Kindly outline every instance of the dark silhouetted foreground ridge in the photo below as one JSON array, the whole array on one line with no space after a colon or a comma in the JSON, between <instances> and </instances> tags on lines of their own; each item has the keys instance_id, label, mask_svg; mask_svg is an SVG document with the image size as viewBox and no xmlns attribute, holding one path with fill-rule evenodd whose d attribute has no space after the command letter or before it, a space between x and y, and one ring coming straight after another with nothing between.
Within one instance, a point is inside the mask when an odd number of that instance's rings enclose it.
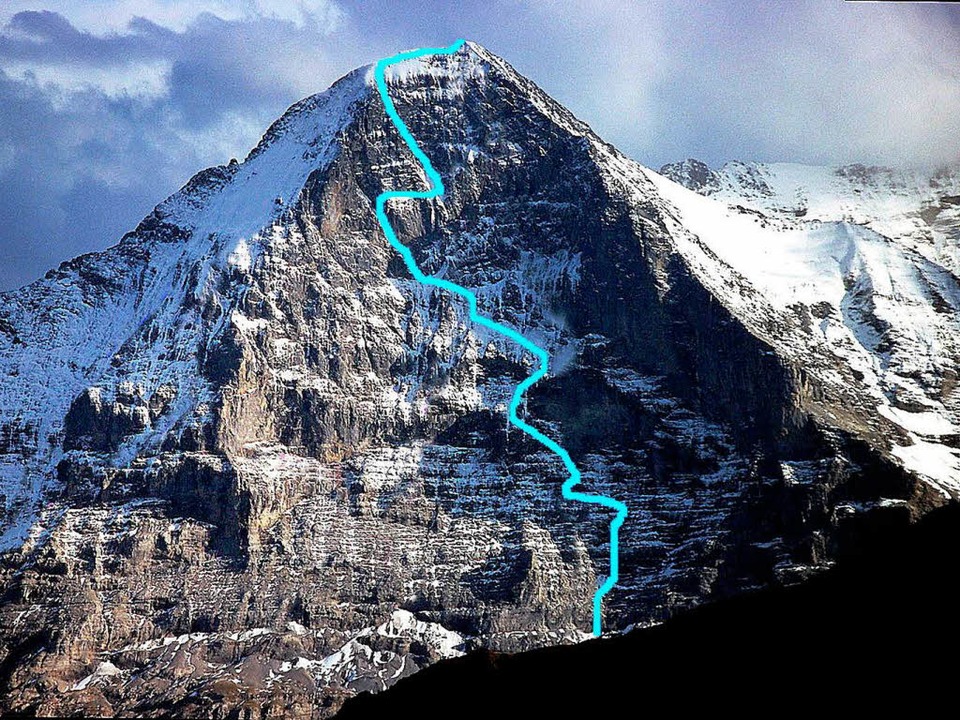
<instances>
[{"instance_id":1,"label":"dark silhouetted foreground ridge","mask_svg":"<svg viewBox=\"0 0 960 720\"><path fill-rule=\"evenodd\" d=\"M658 626L635 631L616 638L514 654L480 652L432 666L377 695L363 694L348 701L338 716L341 720L376 717L482 717L501 718L560 717L599 717L628 708L630 717L669 702L678 718L690 712L737 711L747 715L789 709L828 713L839 708L915 711L955 687L960 622L956 613L934 611L935 607L956 607L960 506L954 504L933 512L910 528L882 535L868 553L840 561L836 567L803 585L767 590L695 609Z\"/></svg>"}]
</instances>

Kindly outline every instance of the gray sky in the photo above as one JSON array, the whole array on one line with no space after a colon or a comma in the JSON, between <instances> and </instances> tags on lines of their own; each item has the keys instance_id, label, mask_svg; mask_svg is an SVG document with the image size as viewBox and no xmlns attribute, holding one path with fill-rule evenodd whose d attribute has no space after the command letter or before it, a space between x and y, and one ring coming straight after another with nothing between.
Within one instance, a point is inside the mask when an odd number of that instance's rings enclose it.
<instances>
[{"instance_id":1,"label":"gray sky","mask_svg":"<svg viewBox=\"0 0 960 720\"><path fill-rule=\"evenodd\" d=\"M244 156L272 120L297 99L322 89L354 67L410 47L444 45L459 37L476 40L509 61L628 154L654 169L669 161L695 156L714 165L733 159L827 163L859 162L932 166L960 160L960 9L937 4L847 3L837 0L722 1L488 0L410 2L389 0L4 0L0 13L0 290L17 287L76 254L109 246L200 168Z\"/></svg>"}]
</instances>

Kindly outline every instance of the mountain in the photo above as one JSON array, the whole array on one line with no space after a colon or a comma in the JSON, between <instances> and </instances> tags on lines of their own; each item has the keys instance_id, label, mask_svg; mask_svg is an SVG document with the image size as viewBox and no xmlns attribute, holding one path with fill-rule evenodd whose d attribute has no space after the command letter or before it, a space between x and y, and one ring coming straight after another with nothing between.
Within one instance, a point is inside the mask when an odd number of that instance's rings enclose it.
<instances>
[{"instance_id":1,"label":"mountain","mask_svg":"<svg viewBox=\"0 0 960 720\"><path fill-rule=\"evenodd\" d=\"M593 592L607 571L609 514L560 496L566 474L558 458L506 423L506 405L534 364L516 345L470 321L465 302L414 281L375 221L375 199L383 190L424 188L424 172L387 117L368 66L287 110L245 160L202 171L110 250L71 260L19 292L0 295L0 487L3 498L0 615L0 710L48 714L329 717L351 694L381 690L424 666L479 648L510 653L588 638ZM960 286L947 257L954 235L925 255L916 237L887 233L870 218L826 219L703 196L627 159L497 56L470 42L456 54L409 61L386 72L396 109L444 179L444 198L390 204L391 222L424 270L476 291L480 311L544 347L552 358L550 374L526 393L525 419L566 447L584 474L583 489L623 500L631 512L621 531L621 579L604 601L604 629L612 633L661 621L689 607L755 589L801 581L959 494L956 374ZM931 190L942 210L910 195L933 232L947 233L960 175L947 173Z\"/></svg>"}]
</instances>

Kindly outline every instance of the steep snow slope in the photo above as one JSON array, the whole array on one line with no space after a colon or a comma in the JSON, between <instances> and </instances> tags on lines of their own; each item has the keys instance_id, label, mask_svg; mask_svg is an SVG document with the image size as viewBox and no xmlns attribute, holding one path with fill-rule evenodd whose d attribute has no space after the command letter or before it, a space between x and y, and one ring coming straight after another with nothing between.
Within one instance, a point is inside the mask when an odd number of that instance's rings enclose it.
<instances>
[{"instance_id":1,"label":"steep snow slope","mask_svg":"<svg viewBox=\"0 0 960 720\"><path fill-rule=\"evenodd\" d=\"M960 168L946 168L933 172L858 165L832 167L782 163L755 163L731 162L714 171L695 159L662 167L661 173L688 188L721 201L785 218L851 223L861 225L916 251L956 274L960 274Z\"/></svg>"},{"instance_id":2,"label":"steep snow slope","mask_svg":"<svg viewBox=\"0 0 960 720\"><path fill-rule=\"evenodd\" d=\"M861 168L828 169L786 164L769 165L730 163L717 174L689 160L663 171L701 192L703 196L648 170L645 175L655 182L662 197L674 206L680 249L714 291L734 312L783 352L799 359L815 356L832 357L836 366L853 370L853 378L836 377L836 369L827 367L825 377L856 385L863 401L903 430L908 440L895 439L889 450L910 469L925 476L953 497L960 491L960 453L952 446L960 433L960 399L954 391L960 347L960 291L953 263L959 243L928 226L921 217L923 208L960 187L960 174L942 174L936 183L923 175ZM734 273L760 295L759 299L730 281ZM776 317L803 320L786 333Z\"/></svg>"}]
</instances>

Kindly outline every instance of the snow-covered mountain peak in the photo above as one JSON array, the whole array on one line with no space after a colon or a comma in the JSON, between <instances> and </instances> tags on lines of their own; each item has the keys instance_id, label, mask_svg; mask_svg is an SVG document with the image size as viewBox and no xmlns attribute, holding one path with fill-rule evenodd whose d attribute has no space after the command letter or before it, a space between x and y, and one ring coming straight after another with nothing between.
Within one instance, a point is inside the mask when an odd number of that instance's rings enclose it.
<instances>
[{"instance_id":1,"label":"snow-covered mountain peak","mask_svg":"<svg viewBox=\"0 0 960 720\"><path fill-rule=\"evenodd\" d=\"M0 428L35 433L38 441L28 457L0 457L0 481L8 518L21 515L27 523L47 476L60 460L63 424L68 408L81 391L95 383L111 388L122 381L138 386L144 403L165 387L178 387L177 400L166 421L116 459L122 463L138 452L142 442L161 441L162 434L217 394L198 374L196 356L234 317L229 305L243 292L243 277L248 274L264 246L278 237L279 222L296 202L309 176L326 168L338 152L338 139L355 117L357 106L372 95L367 68L360 68L341 79L328 90L297 103L275 122L245 160L204 170L164 201L114 248L73 259L24 289L0 295L0 365L7 377L0 388ZM7 521L0 537L0 547L22 540L25 524Z\"/></svg>"},{"instance_id":2,"label":"snow-covered mountain peak","mask_svg":"<svg viewBox=\"0 0 960 720\"><path fill-rule=\"evenodd\" d=\"M372 95L372 65L350 72L325 91L309 97L293 105L269 129L243 162L212 168L196 176L181 190L159 205L156 211L161 219L198 232L206 231L248 237L266 227L283 212L284 204L294 200L310 173L323 168L336 150L335 139L352 120L355 106Z\"/></svg>"},{"instance_id":3,"label":"snow-covered mountain peak","mask_svg":"<svg viewBox=\"0 0 960 720\"><path fill-rule=\"evenodd\" d=\"M369 65L289 109L244 161L201 172L112 249L72 260L20 292L0 295L0 646L11 647L0 686L39 714L138 715L172 707L185 716L224 716L246 706L325 717L350 693L382 688L420 667L476 646L513 650L582 639L592 619L591 597L609 558L609 518L563 500L561 463L505 423L510 399L535 362L516 345L474 323L463 299L415 281L384 237L373 208L384 189L419 187L424 173L384 111ZM606 629L645 624L716 596L803 578L859 541L863 528L904 521L960 492L957 477L957 279L930 257L878 228L826 215L833 181L868 192L878 223L929 218L933 232L948 232L956 207L947 175L937 179L938 204L898 215L883 199L884 173L846 169L840 176L738 162L717 172L688 160L681 177L708 195L692 192L628 159L497 56L470 42L456 54L394 66L386 78L398 112L445 181L444 198L391 202L390 222L424 271L473 290L480 311L548 350L551 372L525 394L524 417L567 449L582 470L584 489L619 499L631 508L621 532L621 579L604 603Z\"/></svg>"}]
</instances>

